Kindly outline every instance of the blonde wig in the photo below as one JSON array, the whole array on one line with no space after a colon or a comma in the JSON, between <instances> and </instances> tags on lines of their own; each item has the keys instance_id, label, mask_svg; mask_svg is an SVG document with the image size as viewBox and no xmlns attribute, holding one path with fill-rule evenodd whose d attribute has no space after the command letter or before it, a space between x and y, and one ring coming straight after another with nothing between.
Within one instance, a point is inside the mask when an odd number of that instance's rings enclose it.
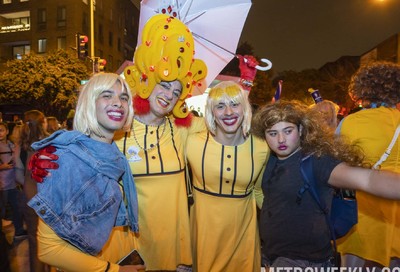
<instances>
[{"instance_id":1,"label":"blonde wig","mask_svg":"<svg viewBox=\"0 0 400 272\"><path fill-rule=\"evenodd\" d=\"M134 65L126 67L124 71L125 78L132 90L138 96L143 99L147 99L153 91L154 87L162 81L169 82L179 80L182 86L182 91L178 101L172 111L173 115L178 118L186 118L190 111L186 108L185 99L189 97L193 87L206 77L207 73L207 69L205 63L198 59L194 59L195 50L194 45L194 40L192 34L185 24L178 19L164 14L157 14L150 18L144 27L142 33L142 43L137 47L134 57Z\"/></svg>"},{"instance_id":2,"label":"blonde wig","mask_svg":"<svg viewBox=\"0 0 400 272\"><path fill-rule=\"evenodd\" d=\"M247 95L240 85L232 81L223 81L214 86L209 92L205 108L205 121L208 128L210 132L214 135L216 134L216 127L215 118L213 112L213 108L218 104L222 102L227 105L234 103L241 104L243 108L243 112L244 116L242 126L242 131L244 136L248 135L251 125L252 113L252 109Z\"/></svg>"},{"instance_id":3,"label":"blonde wig","mask_svg":"<svg viewBox=\"0 0 400 272\"><path fill-rule=\"evenodd\" d=\"M74 117L73 129L81 132L86 135L94 134L100 137L103 137L97 118L96 109L96 101L102 92L111 88L117 83L120 83L123 92L127 93L129 97L128 104L128 117L123 127L124 130L129 130L132 122L133 116L132 94L128 85L122 77L114 73L98 73L91 77L89 81L81 88L79 97Z\"/></svg>"}]
</instances>

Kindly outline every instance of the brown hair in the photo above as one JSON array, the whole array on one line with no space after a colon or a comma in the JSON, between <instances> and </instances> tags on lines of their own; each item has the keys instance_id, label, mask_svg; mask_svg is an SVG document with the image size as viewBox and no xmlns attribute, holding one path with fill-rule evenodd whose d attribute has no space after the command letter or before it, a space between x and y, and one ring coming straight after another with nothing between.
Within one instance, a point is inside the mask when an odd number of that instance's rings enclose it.
<instances>
[{"instance_id":1,"label":"brown hair","mask_svg":"<svg viewBox=\"0 0 400 272\"><path fill-rule=\"evenodd\" d=\"M313 154L318 157L325 155L329 155L339 160L354 166L361 166L364 156L361 150L358 146L347 144L342 137L335 135L333 131L326 126L320 114L310 109L304 104L298 101L291 101L279 100L278 102L266 105L255 114L252 124L252 134L265 139L265 130L270 128L280 122L287 122L292 123L298 126L302 126L302 134L300 138L300 143L302 150L305 154Z\"/></svg>"},{"instance_id":2,"label":"brown hair","mask_svg":"<svg viewBox=\"0 0 400 272\"><path fill-rule=\"evenodd\" d=\"M362 100L363 107L371 107L373 103L377 107L382 106L393 107L400 102L400 65L395 63L385 62L379 61L381 62L375 62L362 66L352 77L348 90L349 94L354 101Z\"/></svg>"},{"instance_id":3,"label":"brown hair","mask_svg":"<svg viewBox=\"0 0 400 272\"><path fill-rule=\"evenodd\" d=\"M31 110L24 113L24 124L22 130L21 136L21 140L22 148L27 151L32 150L31 145L32 143L40 140L48 136L48 134L43 125L45 122L45 115L41 111L35 110Z\"/></svg>"}]
</instances>

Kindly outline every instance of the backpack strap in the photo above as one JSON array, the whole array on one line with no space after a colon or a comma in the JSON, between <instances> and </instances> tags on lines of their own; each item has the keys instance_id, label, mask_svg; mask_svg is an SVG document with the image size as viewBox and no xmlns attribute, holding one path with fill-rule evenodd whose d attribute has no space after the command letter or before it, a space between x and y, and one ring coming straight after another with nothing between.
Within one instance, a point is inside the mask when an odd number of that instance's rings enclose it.
<instances>
[{"instance_id":1,"label":"backpack strap","mask_svg":"<svg viewBox=\"0 0 400 272\"><path fill-rule=\"evenodd\" d=\"M324 201L320 199L319 193L317 191L315 178L313 172L312 159L312 154L302 158L300 169L303 177L305 185L301 189L300 187L299 193L303 190L308 190L315 201L318 205L322 212L324 213L327 224L328 225L331 237L331 241L332 239L335 253L337 252L336 241L336 237L334 231L333 225L330 218L329 210L326 205Z\"/></svg>"},{"instance_id":2,"label":"backpack strap","mask_svg":"<svg viewBox=\"0 0 400 272\"><path fill-rule=\"evenodd\" d=\"M304 185L299 191L298 195L302 195L306 190L308 190L313 198L316 202L321 210L325 215L329 215L329 211L326 206L325 202L320 199L319 195L316 190L316 183L313 172L313 168L312 164L311 155L307 155L306 157L302 158L300 170L304 179Z\"/></svg>"}]
</instances>

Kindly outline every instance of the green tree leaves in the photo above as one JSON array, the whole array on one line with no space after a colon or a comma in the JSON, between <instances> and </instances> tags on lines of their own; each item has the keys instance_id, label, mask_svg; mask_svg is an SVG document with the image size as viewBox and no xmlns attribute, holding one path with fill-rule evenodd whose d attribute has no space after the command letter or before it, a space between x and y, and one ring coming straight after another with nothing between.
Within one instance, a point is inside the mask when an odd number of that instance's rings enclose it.
<instances>
[{"instance_id":1,"label":"green tree leaves","mask_svg":"<svg viewBox=\"0 0 400 272\"><path fill-rule=\"evenodd\" d=\"M55 116L61 120L65 118L69 110L75 107L80 81L89 77L90 73L86 65L75 56L63 50L58 50L45 56L37 55L33 53L26 55L21 59L8 61L6 70L0 74L0 100L2 104L26 104L35 109L41 110L48 116Z\"/></svg>"}]
</instances>

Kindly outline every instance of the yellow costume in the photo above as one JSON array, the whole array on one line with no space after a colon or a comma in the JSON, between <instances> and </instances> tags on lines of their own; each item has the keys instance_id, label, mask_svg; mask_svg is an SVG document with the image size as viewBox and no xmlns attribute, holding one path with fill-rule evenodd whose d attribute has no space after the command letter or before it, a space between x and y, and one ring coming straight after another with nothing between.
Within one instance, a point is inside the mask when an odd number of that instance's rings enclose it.
<instances>
[{"instance_id":1,"label":"yellow costume","mask_svg":"<svg viewBox=\"0 0 400 272\"><path fill-rule=\"evenodd\" d=\"M103 272L106 270L108 260L110 263L109 272L118 272L120 267L116 262L129 253L132 249L137 248L134 237L134 233L130 231L128 227L115 227L111 233L109 238L102 251L96 256L92 256L83 252L58 236L53 230L40 219L39 219L37 238L38 236L39 257L42 261L58 268L66 272L80 271Z\"/></svg>"},{"instance_id":2,"label":"yellow costume","mask_svg":"<svg viewBox=\"0 0 400 272\"><path fill-rule=\"evenodd\" d=\"M175 271L179 264L192 265L189 225L189 219L185 178L185 171L184 148L188 133L205 129L205 125L202 119L196 117L189 129L175 126L172 118L167 118L163 124L159 126L146 125L134 119L132 130L127 138L119 138L116 142L121 151L125 150L126 156L130 164L138 193L139 213L139 225L138 250L145 262L147 270L166 270Z\"/></svg>"},{"instance_id":3,"label":"yellow costume","mask_svg":"<svg viewBox=\"0 0 400 272\"><path fill-rule=\"evenodd\" d=\"M338 241L338 251L344 254L352 254L370 260L377 262L385 266L389 266L390 257L400 257L400 216L399 201L386 200L369 194L364 192L357 192L358 208L359 213L358 218L358 223L348 235ZM400 110L389 108L382 107L378 108L362 110L346 117L343 122L340 133L346 137L352 142L357 144L362 147L366 157L366 161L372 165L377 162L390 143L397 126L400 122ZM400 172L400 147L398 143L400 139L398 139L386 161L381 165L381 169Z\"/></svg>"},{"instance_id":4,"label":"yellow costume","mask_svg":"<svg viewBox=\"0 0 400 272\"><path fill-rule=\"evenodd\" d=\"M257 223L256 203L253 189L257 181L257 186L261 186L262 173L269 154L269 150L265 141L251 136L242 144L237 146L225 146L215 141L213 137L206 132L189 135L187 156L193 173L194 204L191 208L191 223L194 271L202 272L217 271L261 271L260 245Z\"/></svg>"},{"instance_id":5,"label":"yellow costume","mask_svg":"<svg viewBox=\"0 0 400 272\"><path fill-rule=\"evenodd\" d=\"M45 262L63 269L76 266L77 270L67 270L71 271L104 271L108 260L111 264L109 271L118 271L119 266L114 264L136 247L146 263L146 270L166 270L175 271L178 264L192 265L188 210L185 177L185 163L183 152L188 133L205 130L204 121L200 118L194 118L191 128L177 128L172 119L166 118L165 123L160 126L148 126L134 120L133 127L125 141L124 133L116 133L115 141L120 150L125 152L126 156L129 161L138 193L140 233L138 239L125 227L114 228L108 241L99 255L94 257L84 253L59 237L43 222L39 223L38 235L40 250ZM63 262L65 267L58 265ZM58 263L53 263L55 259Z\"/></svg>"},{"instance_id":6,"label":"yellow costume","mask_svg":"<svg viewBox=\"0 0 400 272\"><path fill-rule=\"evenodd\" d=\"M126 80L136 94L134 98L134 106L137 119L146 120L146 117L162 121L161 114L153 111L164 111L164 106L150 106L151 93L162 82L180 81L181 88L179 97L170 113L164 113L170 115L172 119L167 119L159 126L146 125L135 120L129 137L116 141L119 148L124 151L130 163L138 193L140 237L138 239L139 246L138 250L146 263L147 270L175 271L178 265L192 266L192 258L190 244L189 223L185 177L185 171L184 148L189 131L198 128L203 131L205 127L204 121L194 122L190 128L183 128L191 126L189 112L184 101L190 94L193 87L198 85L202 79L206 77L207 68L204 62L194 58L195 49L193 36L187 26L177 19L164 14L158 14L151 17L147 22L142 31L142 43L137 47L134 58L134 65L127 67L124 72Z\"/></svg>"}]
</instances>

